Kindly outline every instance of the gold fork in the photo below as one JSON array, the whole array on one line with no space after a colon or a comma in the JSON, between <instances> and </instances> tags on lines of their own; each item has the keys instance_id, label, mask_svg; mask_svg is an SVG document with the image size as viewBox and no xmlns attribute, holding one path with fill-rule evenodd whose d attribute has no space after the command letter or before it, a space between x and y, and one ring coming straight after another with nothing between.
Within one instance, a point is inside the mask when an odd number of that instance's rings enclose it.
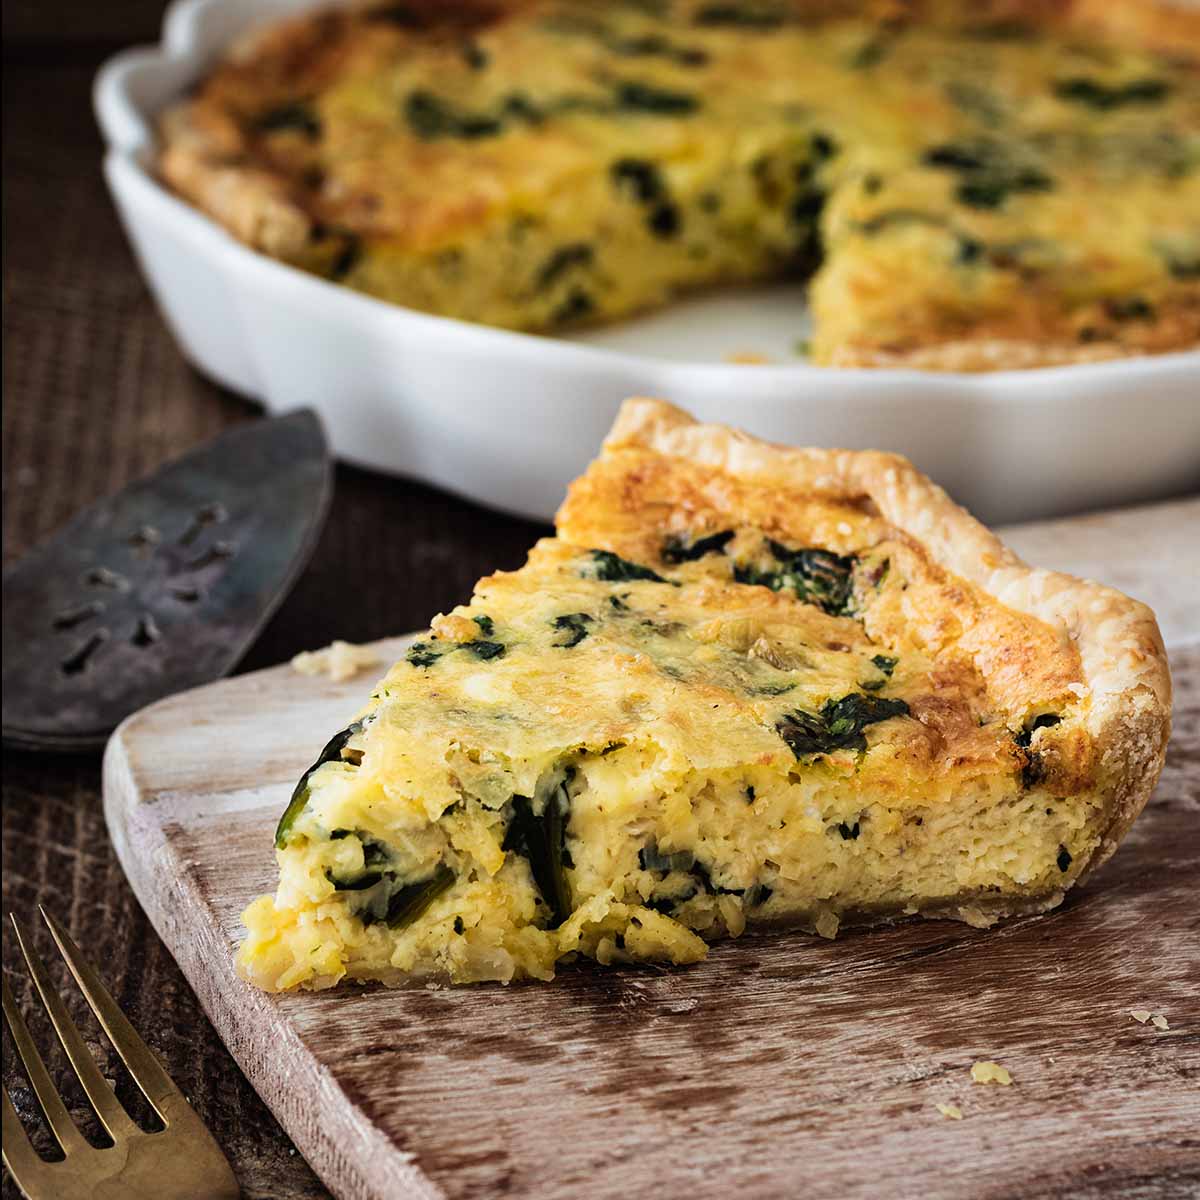
<instances>
[{"instance_id":1,"label":"gold fork","mask_svg":"<svg viewBox=\"0 0 1200 1200\"><path fill-rule=\"evenodd\" d=\"M52 1026L94 1110L114 1143L99 1150L85 1141L56 1090L5 981L3 987L3 1011L24 1069L48 1124L65 1155L61 1162L41 1159L28 1139L6 1088L3 1112L3 1161L28 1200L201 1200L235 1200L241 1194L230 1165L205 1125L118 1008L114 1001L58 920L39 908L71 973L111 1043L165 1126L161 1132L147 1133L134 1124L95 1063L19 920L11 916L16 938Z\"/></svg>"}]
</instances>

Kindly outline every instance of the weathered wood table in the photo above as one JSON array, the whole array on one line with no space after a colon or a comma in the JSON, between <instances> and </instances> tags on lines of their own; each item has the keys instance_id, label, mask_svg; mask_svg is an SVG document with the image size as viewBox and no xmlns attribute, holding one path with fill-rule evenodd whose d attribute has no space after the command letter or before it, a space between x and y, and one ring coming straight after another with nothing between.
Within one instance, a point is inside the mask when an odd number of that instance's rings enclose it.
<instances>
[{"instance_id":1,"label":"weathered wood table","mask_svg":"<svg viewBox=\"0 0 1200 1200\"><path fill-rule=\"evenodd\" d=\"M1054 975L1057 1001L1034 1012L999 1012L988 1029L967 1028L954 994L961 985L986 992L1002 982L981 962L978 941L923 926L923 951L909 962L888 958L912 937L818 948L797 1000L811 1007L815 1036L837 1039L840 1005L858 1004L854 964L867 955L889 973L897 992L916 986L944 1011L947 1044L1003 1054L1021 1036L1030 1047L1014 1089L976 1089L980 1104L1026 1103L1060 1112L1052 1131L1033 1122L1008 1150L1017 1166L1001 1180L978 1179L974 1195L1181 1198L1200 1192L1200 1108L1190 1134L1160 1119L1165 1105L1200 1089L1200 1013L1196 986L1175 996L1143 994L1138 955L1162 956L1171 979L1199 976L1200 646L1175 650L1176 730L1162 784L1145 817L1099 881L1048 923L1016 926L995 938L995 973L1036 969ZM134 267L101 183L87 89L97 62L118 46L153 36L162 7L156 0L117 0L104 6L14 0L4 6L4 553L16 556L90 501L227 426L255 417L253 409L195 376L180 359ZM40 902L53 908L110 981L113 993L227 1148L249 1197L295 1200L327 1194L234 1064L138 905L108 844L100 808L99 761L5 753L3 767L3 907L28 917ZM484 570L519 565L539 526L489 513L423 487L343 469L319 554L243 666L266 666L338 636L363 641L412 628L464 598ZM905 1096L912 1052L899 1030L881 1029L877 1038L896 1041L890 1074L818 1100L810 1119L819 1128L821 1106L861 1105L864 1135L854 1146L825 1147L839 1171L852 1155L870 1159L873 1141L865 1135ZM486 1196L506 1185L537 1195L537 1180L488 1172L450 1150L427 1165L436 1176L461 1179L456 1194ZM616 1022L642 1021L661 984L624 978L608 996L587 1001ZM1166 1008L1173 1029L1162 1035L1121 1015L1134 1006ZM1125 907L1129 921L1103 925L1102 940L1086 935L1092 905ZM31 1009L30 989L5 937L4 969L22 1007ZM30 1105L5 1038L4 1075L21 1105ZM776 1097L761 1097L763 1156L769 1155ZM1074 1136L1104 1150L1065 1170ZM998 1136L988 1121L962 1122L983 1149ZM952 1125L930 1109L931 1146L942 1145ZM1180 610L1196 605L1197 581L1181 580ZM1079 1065L1068 1081L1052 1067L1060 1053ZM1086 1094L1090 1137L1070 1114ZM1103 1119L1106 1094L1123 1097L1119 1118ZM871 1048L859 1041L838 1045L851 1063ZM906 1194L904 1179L880 1180L880 1194ZM1035 1079L1061 1079L1061 1094L1042 1095ZM654 1163L646 1162L637 1193L654 1189ZM1026 963L1011 951L1017 941L1037 951ZM110 1055L105 1066L123 1094L128 1091ZM1053 562L1057 545L1050 537L1040 558ZM1059 929L1067 936L1062 955L1051 950ZM681 1092L680 1134L689 1129ZM18 1194L6 1175L4 1200Z\"/></svg>"}]
</instances>

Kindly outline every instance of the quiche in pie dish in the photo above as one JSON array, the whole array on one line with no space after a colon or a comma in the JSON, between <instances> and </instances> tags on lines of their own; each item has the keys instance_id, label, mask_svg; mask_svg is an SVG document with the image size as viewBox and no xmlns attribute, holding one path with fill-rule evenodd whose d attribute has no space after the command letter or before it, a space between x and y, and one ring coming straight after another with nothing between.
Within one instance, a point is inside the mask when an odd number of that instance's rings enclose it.
<instances>
[{"instance_id":1,"label":"quiche in pie dish","mask_svg":"<svg viewBox=\"0 0 1200 1200\"><path fill-rule=\"evenodd\" d=\"M883 453L784 449L691 418L659 400L627 401L598 461L571 487L552 538L538 542L522 569L481 579L469 603L437 618L300 780L277 830L279 889L249 906L239 968L264 989L323 988L343 980L434 976L459 982L551 977L560 959L697 961L710 942L756 925L791 925L832 938L841 926L920 914L985 926L1008 914L1044 912L1112 853L1149 796L1162 767L1170 710L1170 681L1154 614L1116 591L1025 565L904 459Z\"/></svg>"},{"instance_id":2,"label":"quiche in pie dish","mask_svg":"<svg viewBox=\"0 0 1200 1200\"><path fill-rule=\"evenodd\" d=\"M350 287L415 309L513 329L544 331L610 319L658 305L684 290L739 281L811 276L812 360L819 364L977 369L1077 362L1200 344L1200 11L1168 3L1095 1L853 4L796 0L462 0L407 0L317 12L267 29L238 47L162 123L159 169L168 184L256 249Z\"/></svg>"}]
</instances>

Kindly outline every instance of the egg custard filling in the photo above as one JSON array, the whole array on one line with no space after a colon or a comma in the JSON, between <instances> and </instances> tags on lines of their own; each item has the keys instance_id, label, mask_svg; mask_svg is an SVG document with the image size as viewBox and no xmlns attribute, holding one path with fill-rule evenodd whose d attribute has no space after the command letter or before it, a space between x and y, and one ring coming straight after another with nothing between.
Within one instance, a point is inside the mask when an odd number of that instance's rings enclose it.
<instances>
[{"instance_id":1,"label":"egg custard filling","mask_svg":"<svg viewBox=\"0 0 1200 1200\"><path fill-rule=\"evenodd\" d=\"M1169 678L1152 613L1115 592L1026 567L901 458L873 453L782 450L689 418L659 401L629 401L597 462L572 486L552 539L540 540L521 569L481 579L469 603L435 619L299 781L276 832L279 889L249 906L239 966L249 980L269 990L327 987L345 979L549 980L560 961L584 954L602 963L702 960L709 943L759 925L789 925L833 938L841 926L923 914L987 925L1006 914L1047 910L1109 853L1144 802L1161 767L1169 714Z\"/></svg>"},{"instance_id":2,"label":"egg custard filling","mask_svg":"<svg viewBox=\"0 0 1200 1200\"><path fill-rule=\"evenodd\" d=\"M837 3L832 0L666 0L596 3L585 0L410 0L341 6L255 31L162 119L158 170L168 184L253 248L358 291L422 311L519 330L555 331L626 316L696 289L753 280L807 279L815 331L804 349L817 364L982 369L1083 361L1200 344L1200 15L1166 3Z\"/></svg>"}]
</instances>

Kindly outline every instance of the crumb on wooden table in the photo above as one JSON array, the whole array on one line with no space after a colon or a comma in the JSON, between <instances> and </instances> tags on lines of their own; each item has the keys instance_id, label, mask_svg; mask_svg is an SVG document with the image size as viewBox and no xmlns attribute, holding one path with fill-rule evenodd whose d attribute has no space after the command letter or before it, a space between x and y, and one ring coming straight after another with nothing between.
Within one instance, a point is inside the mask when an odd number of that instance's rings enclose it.
<instances>
[{"instance_id":1,"label":"crumb on wooden table","mask_svg":"<svg viewBox=\"0 0 1200 1200\"><path fill-rule=\"evenodd\" d=\"M352 678L361 670L378 664L379 657L372 649L335 639L330 645L319 650L302 652L294 656L291 662L293 669L302 674L313 676L323 674L335 682L343 682Z\"/></svg>"},{"instance_id":2,"label":"crumb on wooden table","mask_svg":"<svg viewBox=\"0 0 1200 1200\"><path fill-rule=\"evenodd\" d=\"M1013 1082L1010 1072L998 1063L990 1061L977 1061L971 1068L971 1075L974 1082L978 1084L987 1084L992 1083L1007 1086Z\"/></svg>"},{"instance_id":3,"label":"crumb on wooden table","mask_svg":"<svg viewBox=\"0 0 1200 1200\"><path fill-rule=\"evenodd\" d=\"M940 1114L947 1119L956 1120L963 1120L963 1111L957 1105L946 1103L938 1103L936 1107Z\"/></svg>"}]
</instances>

